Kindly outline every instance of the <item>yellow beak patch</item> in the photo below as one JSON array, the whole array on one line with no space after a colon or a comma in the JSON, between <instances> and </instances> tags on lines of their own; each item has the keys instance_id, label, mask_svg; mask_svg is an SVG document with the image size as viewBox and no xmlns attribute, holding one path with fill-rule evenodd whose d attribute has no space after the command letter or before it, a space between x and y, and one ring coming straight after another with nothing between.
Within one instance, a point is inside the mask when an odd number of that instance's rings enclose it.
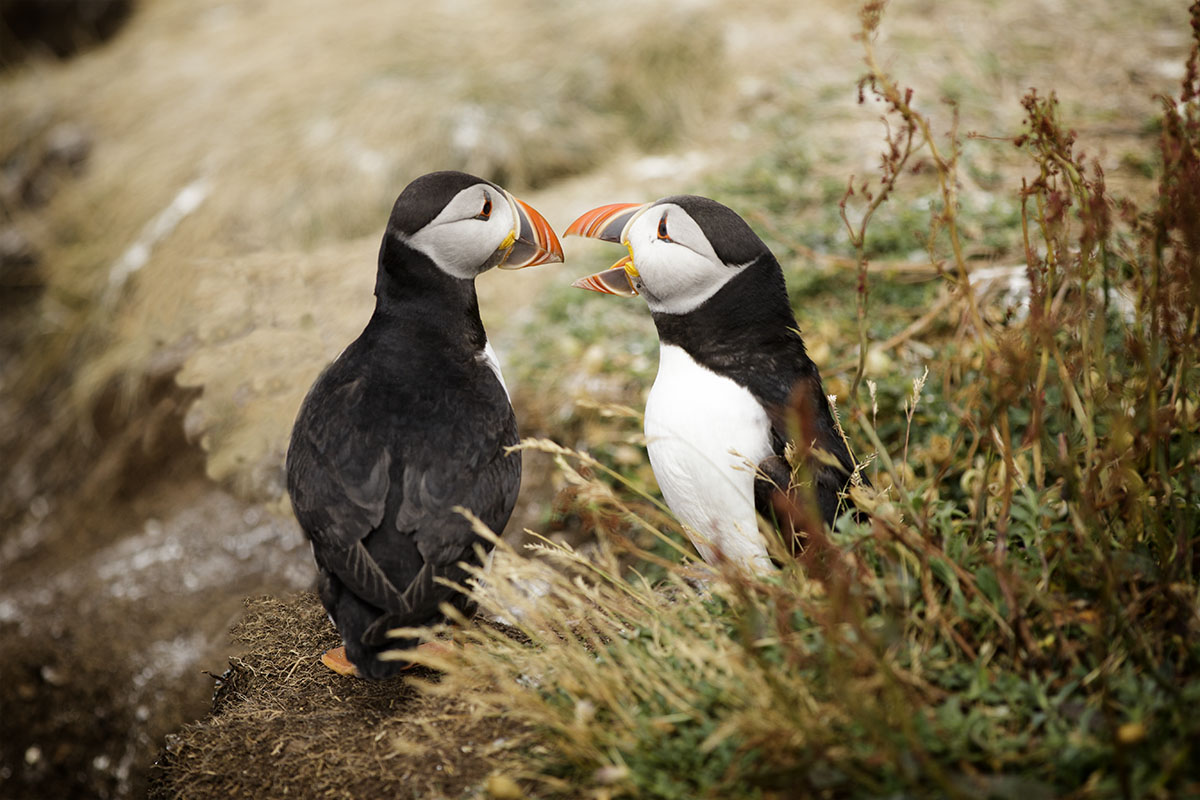
<instances>
[{"instance_id":1,"label":"yellow beak patch","mask_svg":"<svg viewBox=\"0 0 1200 800\"><path fill-rule=\"evenodd\" d=\"M629 255L628 261L624 264L624 268L627 274L632 277L639 277L639 273L634 263L634 259L632 245L627 241L622 242L627 248Z\"/></svg>"}]
</instances>

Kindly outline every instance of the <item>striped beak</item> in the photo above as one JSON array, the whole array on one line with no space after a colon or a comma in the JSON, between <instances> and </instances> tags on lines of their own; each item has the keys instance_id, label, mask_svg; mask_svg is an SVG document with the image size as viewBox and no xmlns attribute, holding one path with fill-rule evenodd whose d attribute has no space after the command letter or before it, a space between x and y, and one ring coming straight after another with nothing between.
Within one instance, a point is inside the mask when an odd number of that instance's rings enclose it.
<instances>
[{"instance_id":1,"label":"striped beak","mask_svg":"<svg viewBox=\"0 0 1200 800\"><path fill-rule=\"evenodd\" d=\"M512 240L509 246L509 251L498 266L502 269L513 270L548 263L558 263L564 260L562 248L558 238L545 218L531 206L505 192L517 223L517 229L511 234Z\"/></svg>"},{"instance_id":2,"label":"striped beak","mask_svg":"<svg viewBox=\"0 0 1200 800\"><path fill-rule=\"evenodd\" d=\"M629 224L651 204L616 203L603 206L586 212L569 225L563 235L574 235L628 245L624 236ZM638 292L633 281L638 275L631 252L621 259L609 269L580 279L572 283L573 287L626 297L636 296Z\"/></svg>"},{"instance_id":3,"label":"striped beak","mask_svg":"<svg viewBox=\"0 0 1200 800\"><path fill-rule=\"evenodd\" d=\"M598 292L627 297L637 296L638 292L634 285L626 262L631 266L631 260L627 256L611 268L579 279L573 282L570 286Z\"/></svg>"},{"instance_id":4,"label":"striped beak","mask_svg":"<svg viewBox=\"0 0 1200 800\"><path fill-rule=\"evenodd\" d=\"M586 212L569 225L564 235L574 235L616 243L622 243L624 239L624 230L638 213L650 204L617 203L599 207Z\"/></svg>"}]
</instances>

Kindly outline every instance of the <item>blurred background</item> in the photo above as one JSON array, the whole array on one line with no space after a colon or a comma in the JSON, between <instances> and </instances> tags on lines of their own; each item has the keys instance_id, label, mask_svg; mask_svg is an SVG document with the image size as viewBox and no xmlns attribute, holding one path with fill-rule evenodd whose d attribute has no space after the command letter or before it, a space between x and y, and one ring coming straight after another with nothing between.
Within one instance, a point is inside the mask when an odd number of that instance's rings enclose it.
<instances>
[{"instance_id":1,"label":"blurred background","mask_svg":"<svg viewBox=\"0 0 1200 800\"><path fill-rule=\"evenodd\" d=\"M371 311L376 251L392 202L408 180L434 169L461 169L497 181L542 211L558 231L593 205L693 192L714 196L744 215L780 256L806 340L831 393L845 395L855 353L853 253L837 210L849 179L877 169L884 132L878 107L859 99L858 7L838 0L544 2L463 0L434 4L354 0L0 0L0 742L0 794L10 797L135 797L145 793L147 770L167 733L202 715L230 650L226 635L248 596L310 589L312 560L283 496L283 456L294 413L317 372L358 333ZM1100 158L1112 187L1131 197L1151 191L1156 95L1177 89L1189 40L1185 4L1174 0L1091 3L1084 0L899 0L891 5L877 47L943 130L956 107L967 138L960 213L980 268L1021 262L1019 211L1012 188L1026 169L1010 140L1021 132L1021 98L1031 86L1056 94L1085 151ZM569 289L572 279L610 264L612 249L572 238L564 264L479 279L483 319L503 363L523 433L593 450L622 469L648 476L635 421L603 415L594 406L620 402L640 409L656 366L654 332L644 307ZM926 310L936 291L921 237L934 189L897 195L879 213L866 250L881 267L872 335L886 340ZM527 454L522 498L509 535L526 527L587 540L587 525L554 514L559 480L546 457ZM916 337L868 360L885 405L896 405L930 352Z\"/></svg>"}]
</instances>

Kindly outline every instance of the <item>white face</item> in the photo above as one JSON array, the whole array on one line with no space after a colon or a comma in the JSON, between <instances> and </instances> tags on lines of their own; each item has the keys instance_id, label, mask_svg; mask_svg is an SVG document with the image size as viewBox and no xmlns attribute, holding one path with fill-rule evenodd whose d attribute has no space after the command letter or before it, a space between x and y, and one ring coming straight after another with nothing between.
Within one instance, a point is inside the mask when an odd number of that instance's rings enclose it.
<instances>
[{"instance_id":1,"label":"white face","mask_svg":"<svg viewBox=\"0 0 1200 800\"><path fill-rule=\"evenodd\" d=\"M630 246L637 275L630 278L652 311L675 314L686 313L698 307L748 265L726 266L717 255L699 226L684 209L672 202L651 205L631 219L622 234L622 240Z\"/></svg>"},{"instance_id":2,"label":"white face","mask_svg":"<svg viewBox=\"0 0 1200 800\"><path fill-rule=\"evenodd\" d=\"M512 246L518 228L516 204L503 192L492 186L480 183L461 190L432 221L407 239L407 244L428 256L442 270L457 278L472 279L483 271L500 263L507 249Z\"/></svg>"}]
</instances>

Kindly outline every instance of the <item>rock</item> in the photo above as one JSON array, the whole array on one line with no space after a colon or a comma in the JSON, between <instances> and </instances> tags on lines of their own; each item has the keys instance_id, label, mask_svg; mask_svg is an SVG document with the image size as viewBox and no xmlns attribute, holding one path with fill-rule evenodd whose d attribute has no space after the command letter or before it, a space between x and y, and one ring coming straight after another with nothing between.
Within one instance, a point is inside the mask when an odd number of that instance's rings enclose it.
<instances>
[{"instance_id":1,"label":"rock","mask_svg":"<svg viewBox=\"0 0 1200 800\"><path fill-rule=\"evenodd\" d=\"M87 46L108 40L121 28L132 12L133 0L0 0L0 67L14 64L31 56L47 54L63 59L68 58Z\"/></svg>"}]
</instances>

